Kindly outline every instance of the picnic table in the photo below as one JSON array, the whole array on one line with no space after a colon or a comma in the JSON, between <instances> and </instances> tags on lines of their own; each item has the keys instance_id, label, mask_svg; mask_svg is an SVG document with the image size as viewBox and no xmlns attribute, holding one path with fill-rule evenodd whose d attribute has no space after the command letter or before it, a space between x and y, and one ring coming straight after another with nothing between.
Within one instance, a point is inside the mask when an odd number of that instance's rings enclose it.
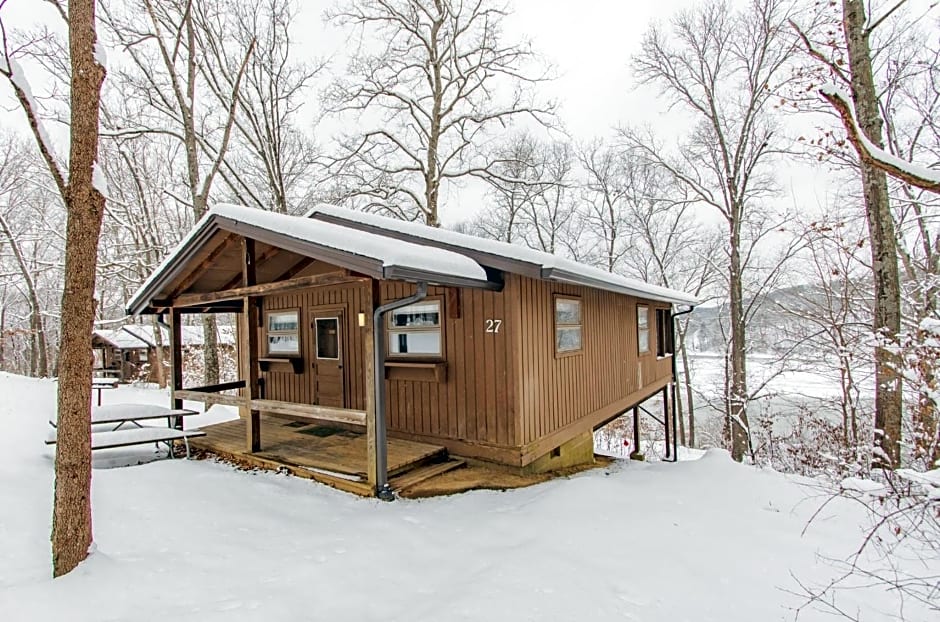
<instances>
[{"instance_id":1,"label":"picnic table","mask_svg":"<svg viewBox=\"0 0 940 622\"><path fill-rule=\"evenodd\" d=\"M153 443L159 446L162 443L167 445L168 457L172 457L173 441L182 440L186 448L186 457L190 458L189 438L205 436L205 432L197 429L182 430L182 418L199 413L188 409L171 409L154 405L136 404L117 404L94 408L91 414L92 433L91 450L123 447ZM145 426L143 423L166 418L168 424L166 428L161 427ZM58 436L54 432L45 442L49 444L55 444ZM49 420L50 425L56 430L56 421ZM180 424L180 429L173 427L177 420Z\"/></svg>"},{"instance_id":2,"label":"picnic table","mask_svg":"<svg viewBox=\"0 0 940 622\"><path fill-rule=\"evenodd\" d=\"M107 390L116 389L118 385L118 378L93 377L92 380L92 389L97 391L97 406L101 407L102 397L102 391Z\"/></svg>"}]
</instances>

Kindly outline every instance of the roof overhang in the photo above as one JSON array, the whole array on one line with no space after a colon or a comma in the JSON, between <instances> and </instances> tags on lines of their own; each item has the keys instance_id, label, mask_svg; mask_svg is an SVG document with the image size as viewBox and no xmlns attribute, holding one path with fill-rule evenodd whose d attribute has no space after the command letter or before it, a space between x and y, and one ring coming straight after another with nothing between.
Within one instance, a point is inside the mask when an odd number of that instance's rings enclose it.
<instances>
[{"instance_id":1,"label":"roof overhang","mask_svg":"<svg viewBox=\"0 0 940 622\"><path fill-rule=\"evenodd\" d=\"M192 268L191 263L202 253L213 238L221 232L228 232L306 257L322 261L378 280L399 280L409 282L425 282L431 285L478 288L496 290L502 289L502 280L492 278L480 265L472 264L477 269L450 271L436 267L447 263L438 261L417 262L427 265L400 265L381 258L337 248L337 244L327 245L292 232L290 228L265 226L265 221L298 218L228 205L225 210L212 210L206 214L142 285L127 303L127 312L132 315L158 312L153 302L160 299L165 289ZM374 235L348 228L349 236L369 235L371 243L387 246L391 256L403 248L402 242L387 236ZM207 312L214 310L234 311L240 309L238 305L218 303L200 311ZM413 250L412 257L419 253L418 246L406 243L405 250ZM470 262L465 256L455 254L454 261Z\"/></svg>"},{"instance_id":2,"label":"roof overhang","mask_svg":"<svg viewBox=\"0 0 940 622\"><path fill-rule=\"evenodd\" d=\"M356 212L323 204L308 210L306 217L363 231L390 237L406 242L426 244L470 257L485 268L543 280L579 285L670 304L694 307L701 302L695 297L680 291L606 273L595 268L532 249L523 249L508 243L476 238L450 231L446 235L436 234L437 228L419 227L417 223L398 221L376 215ZM510 256L515 253L526 258Z\"/></svg>"}]
</instances>

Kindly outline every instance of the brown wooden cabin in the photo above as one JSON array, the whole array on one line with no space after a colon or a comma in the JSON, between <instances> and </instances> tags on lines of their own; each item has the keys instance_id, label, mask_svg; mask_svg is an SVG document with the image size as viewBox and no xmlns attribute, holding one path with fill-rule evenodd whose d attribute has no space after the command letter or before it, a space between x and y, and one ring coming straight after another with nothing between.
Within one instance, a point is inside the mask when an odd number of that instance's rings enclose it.
<instances>
[{"instance_id":1,"label":"brown wooden cabin","mask_svg":"<svg viewBox=\"0 0 940 622\"><path fill-rule=\"evenodd\" d=\"M152 327L139 324L128 324L109 329L99 328L92 333L93 373L98 376L115 377L122 383L139 381L155 383L159 381L159 377L155 370L157 363L157 341ZM193 351L203 349L203 335L201 326L182 326L181 331L181 348ZM218 348L232 351L235 347L235 340L231 334L223 330L219 333ZM163 348L167 351L169 342L169 332L166 327L161 327Z\"/></svg>"},{"instance_id":2,"label":"brown wooden cabin","mask_svg":"<svg viewBox=\"0 0 940 622\"><path fill-rule=\"evenodd\" d=\"M239 312L240 383L182 390L178 354L174 366L173 400L198 399L239 405L245 454L264 454L266 421L276 415L366 429L364 485L373 493L387 486L388 453L396 442L418 442L445 448L449 454L531 471L551 470L593 460L593 431L661 391L668 400L673 381L672 307L696 303L686 294L614 275L541 252L416 224L321 205L306 217L282 215L236 206L220 206L210 211L129 302L129 313L165 313L175 329L183 313ZM216 391L239 386L240 396L223 396ZM170 332L178 353L178 329Z\"/></svg>"},{"instance_id":3,"label":"brown wooden cabin","mask_svg":"<svg viewBox=\"0 0 940 622\"><path fill-rule=\"evenodd\" d=\"M116 378L122 383L140 379L143 367L149 360L149 344L137 336L120 327L115 329L99 329L94 331L92 335L92 345L94 360L93 374L101 376L108 376Z\"/></svg>"}]
</instances>

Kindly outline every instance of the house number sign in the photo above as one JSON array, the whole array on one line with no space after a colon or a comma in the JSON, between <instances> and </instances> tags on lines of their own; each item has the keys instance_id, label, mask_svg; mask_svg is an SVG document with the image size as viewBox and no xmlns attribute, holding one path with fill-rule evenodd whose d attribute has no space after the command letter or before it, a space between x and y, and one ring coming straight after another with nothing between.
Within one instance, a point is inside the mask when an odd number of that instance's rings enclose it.
<instances>
[{"instance_id":1,"label":"house number sign","mask_svg":"<svg viewBox=\"0 0 940 622\"><path fill-rule=\"evenodd\" d=\"M485 333L499 333L502 323L502 319L485 319Z\"/></svg>"}]
</instances>

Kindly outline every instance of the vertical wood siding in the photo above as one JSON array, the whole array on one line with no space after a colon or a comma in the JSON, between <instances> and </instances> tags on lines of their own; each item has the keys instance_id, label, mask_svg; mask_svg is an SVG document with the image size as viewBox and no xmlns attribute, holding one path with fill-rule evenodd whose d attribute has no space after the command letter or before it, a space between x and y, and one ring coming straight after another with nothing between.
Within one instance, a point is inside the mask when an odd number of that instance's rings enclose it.
<instances>
[{"instance_id":1,"label":"vertical wood siding","mask_svg":"<svg viewBox=\"0 0 940 622\"><path fill-rule=\"evenodd\" d=\"M278 364L262 374L264 381L264 394L267 399L280 400L306 404L314 404L314 373L311 366L316 352L315 332L312 326L312 308L317 307L341 309L344 313L343 336L342 344L345 408L361 410L365 407L364 395L363 328L358 326L357 314L364 311L371 318L371 310L367 308L368 290L361 284L345 285L317 288L289 294L270 296L263 298L264 312L291 309L300 309L300 338L303 373L295 374L287 364ZM259 340L263 356L267 346L263 333Z\"/></svg>"},{"instance_id":2,"label":"vertical wood siding","mask_svg":"<svg viewBox=\"0 0 940 622\"><path fill-rule=\"evenodd\" d=\"M599 290L520 277L512 277L518 291L520 331L519 346L521 367L519 371L521 444L531 443L627 397L632 393L671 375L671 358L657 359L655 352L655 309L664 305ZM582 352L558 357L555 352L554 298L557 293L581 299L582 335ZM636 305L639 301L650 306L650 354L637 355Z\"/></svg>"},{"instance_id":3,"label":"vertical wood siding","mask_svg":"<svg viewBox=\"0 0 940 622\"><path fill-rule=\"evenodd\" d=\"M519 448L534 442L671 375L671 359L656 360L655 351L655 309L664 305L583 287L549 282L508 274L503 292L460 289L460 317L453 317L446 288L431 287L428 294L442 300L442 347L447 369L445 381L387 379L388 423L390 431L504 448ZM369 292L363 285L351 284L265 297L264 311L299 308L301 316L301 344L304 372L296 375L284 364L263 374L266 398L312 404L314 381L311 364L315 351L314 333L311 327L311 307L328 306L344 310L344 377L347 408L364 409L363 329L357 326L357 313L366 313L371 322L371 309L366 308ZM555 355L554 294L573 296L581 300L583 352L561 357ZM639 301L650 306L650 354L637 356L636 306ZM411 295L415 288L409 283L381 282L380 304ZM502 320L499 333L486 333L487 319Z\"/></svg>"},{"instance_id":4,"label":"vertical wood siding","mask_svg":"<svg viewBox=\"0 0 940 622\"><path fill-rule=\"evenodd\" d=\"M513 371L516 367L513 348L509 347L513 337L514 324L509 317L513 309L507 302L510 291L497 292L469 289L460 289L460 317L453 318L445 288L431 287L428 296L440 296L442 301L442 337L443 357L447 367L445 382L387 379L389 428L400 432L508 447L519 445L516 422L517 410L513 402ZM414 291L414 285L398 282L382 282L381 287L382 303L410 296ZM486 333L486 320L502 320L499 333Z\"/></svg>"}]
</instances>

